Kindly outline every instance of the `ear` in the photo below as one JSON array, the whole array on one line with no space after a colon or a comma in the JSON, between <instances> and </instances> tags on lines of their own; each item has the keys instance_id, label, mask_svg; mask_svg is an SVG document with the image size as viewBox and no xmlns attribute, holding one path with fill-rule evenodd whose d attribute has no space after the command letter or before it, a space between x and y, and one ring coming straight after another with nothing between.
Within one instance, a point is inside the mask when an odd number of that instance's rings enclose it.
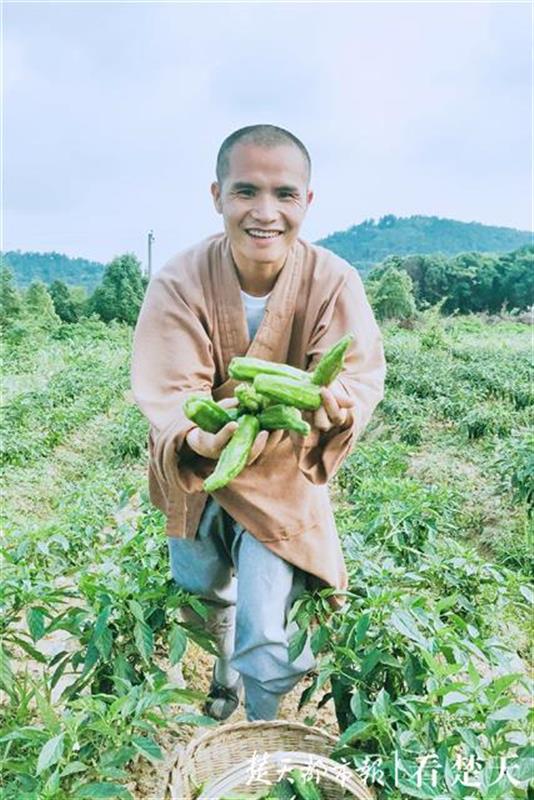
<instances>
[{"instance_id":1,"label":"ear","mask_svg":"<svg viewBox=\"0 0 534 800\"><path fill-rule=\"evenodd\" d=\"M213 198L214 204L216 211L220 214L222 213L221 192L220 186L218 182L213 182L211 185L211 193Z\"/></svg>"},{"instance_id":2,"label":"ear","mask_svg":"<svg viewBox=\"0 0 534 800\"><path fill-rule=\"evenodd\" d=\"M308 190L307 193L306 197L307 203L307 208L312 202L314 197L314 193L312 190Z\"/></svg>"}]
</instances>

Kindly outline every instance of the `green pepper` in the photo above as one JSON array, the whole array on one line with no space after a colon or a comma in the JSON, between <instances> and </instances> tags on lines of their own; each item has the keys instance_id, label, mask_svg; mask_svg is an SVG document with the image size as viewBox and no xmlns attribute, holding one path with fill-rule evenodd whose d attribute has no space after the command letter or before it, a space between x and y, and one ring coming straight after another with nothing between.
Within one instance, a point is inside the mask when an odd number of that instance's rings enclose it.
<instances>
[{"instance_id":1,"label":"green pepper","mask_svg":"<svg viewBox=\"0 0 534 800\"><path fill-rule=\"evenodd\" d=\"M289 778L293 783L298 796L299 800L323 800L322 794L318 787L316 782L305 778L299 769L293 769L288 774Z\"/></svg>"},{"instance_id":2,"label":"green pepper","mask_svg":"<svg viewBox=\"0 0 534 800\"><path fill-rule=\"evenodd\" d=\"M344 356L350 344L354 338L353 334L349 333L342 338L325 353L316 366L311 377L311 382L316 385L323 386L329 385L337 376L341 371L343 367Z\"/></svg>"},{"instance_id":3,"label":"green pepper","mask_svg":"<svg viewBox=\"0 0 534 800\"><path fill-rule=\"evenodd\" d=\"M234 391L235 398L237 397L242 408L249 412L255 413L259 411L263 404L263 399L254 388L252 384L248 383L242 383L237 386Z\"/></svg>"},{"instance_id":4,"label":"green pepper","mask_svg":"<svg viewBox=\"0 0 534 800\"><path fill-rule=\"evenodd\" d=\"M321 406L322 400L319 387L311 383L301 382L287 378L274 375L258 374L254 380L254 388L261 394L266 396L269 400L273 400L281 404L292 406L305 410L316 410Z\"/></svg>"},{"instance_id":5,"label":"green pepper","mask_svg":"<svg viewBox=\"0 0 534 800\"><path fill-rule=\"evenodd\" d=\"M184 412L187 418L194 422L198 427L207 432L212 433L216 433L224 427L229 422L236 418L234 415L229 413L223 408L210 398L199 396L191 396L184 402Z\"/></svg>"},{"instance_id":6,"label":"green pepper","mask_svg":"<svg viewBox=\"0 0 534 800\"><path fill-rule=\"evenodd\" d=\"M250 357L234 357L229 364L228 371L229 377L235 380L246 381L252 381L257 375L262 374L277 375L283 377L287 377L297 380L309 381L310 376L307 372L292 366Z\"/></svg>"},{"instance_id":7,"label":"green pepper","mask_svg":"<svg viewBox=\"0 0 534 800\"><path fill-rule=\"evenodd\" d=\"M258 417L261 428L267 430L291 430L303 436L309 435L311 429L309 424L303 420L300 410L292 406L277 404L271 406L260 413Z\"/></svg>"},{"instance_id":8,"label":"green pepper","mask_svg":"<svg viewBox=\"0 0 534 800\"><path fill-rule=\"evenodd\" d=\"M214 471L204 482L203 487L206 492L213 492L225 487L243 470L246 465L253 445L259 430L259 422L256 416L245 414L238 419L238 427L230 440L222 451Z\"/></svg>"}]
</instances>

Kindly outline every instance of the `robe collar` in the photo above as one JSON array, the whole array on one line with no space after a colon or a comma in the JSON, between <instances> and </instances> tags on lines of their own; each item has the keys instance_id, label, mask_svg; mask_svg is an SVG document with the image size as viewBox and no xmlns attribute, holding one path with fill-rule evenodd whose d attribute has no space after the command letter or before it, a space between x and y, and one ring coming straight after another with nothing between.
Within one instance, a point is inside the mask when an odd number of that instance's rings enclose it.
<instances>
[{"instance_id":1,"label":"robe collar","mask_svg":"<svg viewBox=\"0 0 534 800\"><path fill-rule=\"evenodd\" d=\"M216 308L221 334L221 348L226 377L228 365L232 357L242 355L276 361L285 361L288 351L295 307L301 279L304 248L298 239L289 250L286 261L277 278L266 305L264 316L254 338L250 342L246 317L237 270L231 250L228 236L224 234L219 243L217 261L214 272ZM219 389L223 389L229 382L228 378Z\"/></svg>"}]
</instances>

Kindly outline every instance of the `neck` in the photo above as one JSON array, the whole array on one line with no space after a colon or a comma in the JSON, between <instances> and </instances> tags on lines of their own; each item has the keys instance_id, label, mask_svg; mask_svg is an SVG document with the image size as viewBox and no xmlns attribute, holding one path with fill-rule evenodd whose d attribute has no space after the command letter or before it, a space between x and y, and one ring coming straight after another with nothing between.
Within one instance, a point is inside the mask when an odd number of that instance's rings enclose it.
<instances>
[{"instance_id":1,"label":"neck","mask_svg":"<svg viewBox=\"0 0 534 800\"><path fill-rule=\"evenodd\" d=\"M279 262L255 264L241 261L232 250L233 259L235 264L241 289L248 294L255 296L263 296L267 294L272 290L280 272L285 264L286 258Z\"/></svg>"}]
</instances>

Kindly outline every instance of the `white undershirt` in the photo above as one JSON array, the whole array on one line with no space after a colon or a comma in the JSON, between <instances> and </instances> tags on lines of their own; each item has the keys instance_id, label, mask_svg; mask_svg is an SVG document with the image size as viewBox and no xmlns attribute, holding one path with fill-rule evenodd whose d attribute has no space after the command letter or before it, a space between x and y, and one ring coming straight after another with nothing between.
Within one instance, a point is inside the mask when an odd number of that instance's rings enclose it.
<instances>
[{"instance_id":1,"label":"white undershirt","mask_svg":"<svg viewBox=\"0 0 534 800\"><path fill-rule=\"evenodd\" d=\"M241 295L243 300L246 316L249 332L250 340L255 339L254 338L263 318L266 305L271 293L261 297L253 296L241 290Z\"/></svg>"}]
</instances>

